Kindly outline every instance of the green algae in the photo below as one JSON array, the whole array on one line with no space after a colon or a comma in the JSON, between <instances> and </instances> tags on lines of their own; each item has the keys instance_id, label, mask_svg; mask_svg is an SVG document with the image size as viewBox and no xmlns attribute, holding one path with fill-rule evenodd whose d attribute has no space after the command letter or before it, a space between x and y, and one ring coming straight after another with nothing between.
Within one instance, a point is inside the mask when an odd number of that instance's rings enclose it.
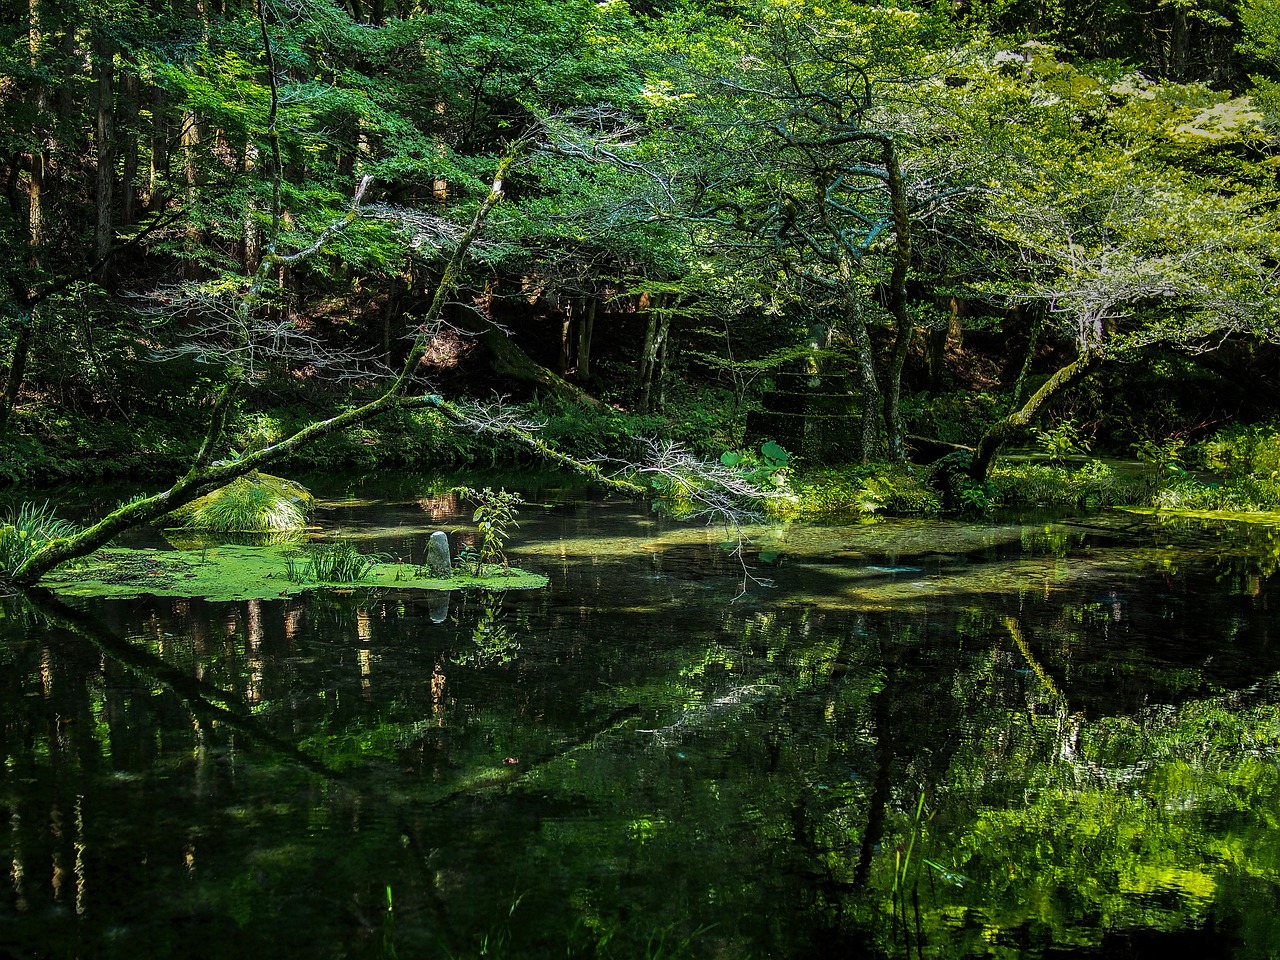
<instances>
[{"instance_id":1,"label":"green algae","mask_svg":"<svg viewBox=\"0 0 1280 960\"><path fill-rule=\"evenodd\" d=\"M308 590L344 590L380 588L444 591L477 587L493 591L540 588L547 584L547 577L514 568L489 567L481 578L459 573L450 578L432 578L416 565L376 561L365 578L355 583L294 583L286 575L289 555L297 556L296 546L226 544L199 550L171 550L107 548L94 553L85 563L57 570L42 580L40 584L64 595L109 598L133 598L144 594L174 597L202 597L214 601L268 599L298 594Z\"/></svg>"},{"instance_id":2,"label":"green algae","mask_svg":"<svg viewBox=\"0 0 1280 960\"><path fill-rule=\"evenodd\" d=\"M1177 509L1154 507L1128 507L1123 509L1130 513L1161 518L1173 518L1194 520L1275 525L1280 525L1280 512L1270 511L1213 510Z\"/></svg>"}]
</instances>

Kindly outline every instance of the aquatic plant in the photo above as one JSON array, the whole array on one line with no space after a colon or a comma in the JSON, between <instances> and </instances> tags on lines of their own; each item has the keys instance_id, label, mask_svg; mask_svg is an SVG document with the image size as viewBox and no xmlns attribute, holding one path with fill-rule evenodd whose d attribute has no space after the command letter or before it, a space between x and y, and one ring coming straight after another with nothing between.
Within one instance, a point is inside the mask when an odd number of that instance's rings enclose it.
<instances>
[{"instance_id":1,"label":"aquatic plant","mask_svg":"<svg viewBox=\"0 0 1280 960\"><path fill-rule=\"evenodd\" d=\"M448 580L421 575L414 565L384 561L379 554L356 562L363 568L370 559L372 563L359 581L343 579L317 580L316 575L338 578L352 575L352 570L314 569L306 552L274 545L207 544L199 548L170 550L103 548L81 563L63 566L40 581L41 585L67 595L106 597L135 597L143 594L180 597L204 597L211 600L271 599L320 586L338 586L356 582L375 588L447 591L466 586L501 590L541 588L547 584L547 577L508 567L481 579L458 575ZM288 576L291 566L295 579Z\"/></svg>"},{"instance_id":2,"label":"aquatic plant","mask_svg":"<svg viewBox=\"0 0 1280 960\"><path fill-rule=\"evenodd\" d=\"M262 533L304 530L314 506L314 498L303 486L285 479L256 472L237 479L169 515L186 527L214 533Z\"/></svg>"},{"instance_id":3,"label":"aquatic plant","mask_svg":"<svg viewBox=\"0 0 1280 960\"><path fill-rule=\"evenodd\" d=\"M50 504L46 501L41 504L25 502L15 510L11 510L6 519L0 523L0 580L10 577L37 551L50 541L75 534L80 529L71 522L57 519Z\"/></svg>"},{"instance_id":4,"label":"aquatic plant","mask_svg":"<svg viewBox=\"0 0 1280 960\"><path fill-rule=\"evenodd\" d=\"M458 487L454 491L465 500L477 503L472 519L477 525L478 542L459 553L459 562L470 566L475 577L483 576L485 565L506 566L505 545L510 529L519 525L514 517L518 514L518 507L525 502L519 493L505 491L505 487L496 492L487 487L482 490L466 487Z\"/></svg>"},{"instance_id":5,"label":"aquatic plant","mask_svg":"<svg viewBox=\"0 0 1280 960\"><path fill-rule=\"evenodd\" d=\"M365 580L374 566L385 558L380 555L361 554L349 540L341 539L329 543L314 545L303 552L286 558L286 576L293 583L355 583Z\"/></svg>"}]
</instances>

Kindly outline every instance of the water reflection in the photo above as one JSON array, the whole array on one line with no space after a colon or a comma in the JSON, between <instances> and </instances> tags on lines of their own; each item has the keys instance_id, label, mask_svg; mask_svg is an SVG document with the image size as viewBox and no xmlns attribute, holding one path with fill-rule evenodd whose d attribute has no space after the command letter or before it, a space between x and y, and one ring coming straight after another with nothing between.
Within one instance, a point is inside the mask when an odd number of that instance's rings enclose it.
<instances>
[{"instance_id":1,"label":"water reflection","mask_svg":"<svg viewBox=\"0 0 1280 960\"><path fill-rule=\"evenodd\" d=\"M919 525L756 532L777 587L731 604L742 573L714 530L673 526L629 505L536 511L523 523L512 560L553 575L547 591L502 594L322 594L241 604L147 599L69 606L49 597L3 601L0 712L9 890L0 901L0 944L24 956L229 956L267 949L283 955L412 956L637 956L811 956L841 952L871 956L1098 955L1190 944L1214 955L1266 956L1274 943L1280 774L1272 752L1280 734L1280 658L1274 648L1274 538L1155 527L1128 517L1075 524ZM421 553L431 529L461 530L470 518L363 499L330 508L334 520Z\"/></svg>"}]
</instances>

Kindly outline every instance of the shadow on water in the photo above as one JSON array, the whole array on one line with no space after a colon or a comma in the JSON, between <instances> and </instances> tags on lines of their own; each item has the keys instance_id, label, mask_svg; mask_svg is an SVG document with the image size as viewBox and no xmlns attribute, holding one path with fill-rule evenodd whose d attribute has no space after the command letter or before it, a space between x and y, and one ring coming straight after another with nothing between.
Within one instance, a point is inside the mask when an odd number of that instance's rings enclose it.
<instances>
[{"instance_id":1,"label":"shadow on water","mask_svg":"<svg viewBox=\"0 0 1280 960\"><path fill-rule=\"evenodd\" d=\"M851 528L759 528L748 559L777 584L734 602L743 572L716 529L681 526L627 504L553 502L524 510L511 558L552 578L547 590L499 595L363 591L233 603L147 598L105 602L7 599L0 622L0 729L8 884L0 901L0 951L23 957L241 956L474 957L1146 956L1158 950L1244 957L1273 955L1277 929L1280 690L1274 532L1171 527L1125 515L971 525L894 522ZM323 520L388 553L422 551L431 529L465 537L470 517L440 489L332 497Z\"/></svg>"}]
</instances>

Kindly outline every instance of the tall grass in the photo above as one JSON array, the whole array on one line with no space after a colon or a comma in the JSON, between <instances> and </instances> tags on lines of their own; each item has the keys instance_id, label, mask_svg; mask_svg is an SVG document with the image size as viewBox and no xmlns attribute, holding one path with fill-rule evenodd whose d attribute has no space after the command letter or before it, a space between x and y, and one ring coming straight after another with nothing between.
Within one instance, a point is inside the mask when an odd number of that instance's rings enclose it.
<instances>
[{"instance_id":1,"label":"tall grass","mask_svg":"<svg viewBox=\"0 0 1280 960\"><path fill-rule=\"evenodd\" d=\"M365 579L375 564L381 559L380 555L361 554L349 540L338 540L330 543L315 545L299 554L286 558L286 576L293 583L356 583Z\"/></svg>"},{"instance_id":2,"label":"tall grass","mask_svg":"<svg viewBox=\"0 0 1280 960\"><path fill-rule=\"evenodd\" d=\"M16 510L11 510L0 526L0 579L10 578L33 555L51 541L73 535L79 531L79 527L71 522L57 519L47 501L42 504L24 503Z\"/></svg>"},{"instance_id":3,"label":"tall grass","mask_svg":"<svg viewBox=\"0 0 1280 960\"><path fill-rule=\"evenodd\" d=\"M215 533L253 533L295 531L305 528L312 501L305 489L288 481L262 474L237 479L174 513L187 527Z\"/></svg>"}]
</instances>

